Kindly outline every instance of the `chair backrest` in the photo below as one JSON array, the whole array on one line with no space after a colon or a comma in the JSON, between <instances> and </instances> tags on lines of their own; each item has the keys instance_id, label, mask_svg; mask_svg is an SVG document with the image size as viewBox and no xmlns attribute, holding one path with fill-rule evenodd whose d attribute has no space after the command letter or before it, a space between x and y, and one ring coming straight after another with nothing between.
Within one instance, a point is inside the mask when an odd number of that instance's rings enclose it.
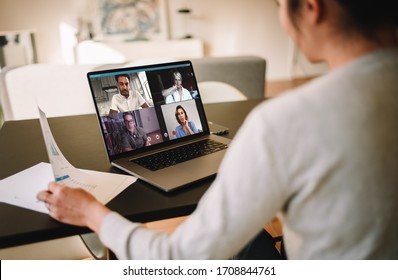
<instances>
[{"instance_id":1,"label":"chair backrest","mask_svg":"<svg viewBox=\"0 0 398 280\"><path fill-rule=\"evenodd\" d=\"M207 81L205 82L199 82L198 85L200 92L202 100L204 104L211 103L227 102L247 100L247 98L244 94L234 87L226 83L221 82L217 81Z\"/></svg>"},{"instance_id":2,"label":"chair backrest","mask_svg":"<svg viewBox=\"0 0 398 280\"><path fill-rule=\"evenodd\" d=\"M256 56L233 56L229 57L204 57L200 59L192 59L192 61L196 77L198 82L211 81L217 81L229 84L237 89L250 99L264 98L265 94L266 70L266 61L264 58Z\"/></svg>"},{"instance_id":3,"label":"chair backrest","mask_svg":"<svg viewBox=\"0 0 398 280\"><path fill-rule=\"evenodd\" d=\"M95 108L93 104L89 86L86 77L86 73L93 69L93 65L61 65L39 64L33 64L11 69L5 72L1 72L3 85L3 96L8 110L4 110L6 120L16 120L38 118L39 116L37 105L40 105L48 117L75 115L95 113Z\"/></svg>"}]
</instances>

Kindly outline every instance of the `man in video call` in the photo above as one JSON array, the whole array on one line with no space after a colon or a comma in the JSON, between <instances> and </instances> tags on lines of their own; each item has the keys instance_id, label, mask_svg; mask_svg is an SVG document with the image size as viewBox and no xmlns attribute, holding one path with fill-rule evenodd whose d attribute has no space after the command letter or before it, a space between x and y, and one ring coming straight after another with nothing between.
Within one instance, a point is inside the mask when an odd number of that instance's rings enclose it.
<instances>
[{"instance_id":1,"label":"man in video call","mask_svg":"<svg viewBox=\"0 0 398 280\"><path fill-rule=\"evenodd\" d=\"M124 113L123 116L125 126L125 130L123 131L121 141L122 139L121 147L122 151L127 152L125 151L129 151L146 146L148 143L148 138L143 128L139 127L137 127L133 116L131 113Z\"/></svg>"},{"instance_id":2,"label":"man in video call","mask_svg":"<svg viewBox=\"0 0 398 280\"><path fill-rule=\"evenodd\" d=\"M109 114L111 115L119 112L123 112L136 110L140 108L148 108L149 106L143 97L135 90L131 92L130 81L130 76L127 74L123 74L115 76L119 93L114 95L112 98L111 103Z\"/></svg>"}]
</instances>

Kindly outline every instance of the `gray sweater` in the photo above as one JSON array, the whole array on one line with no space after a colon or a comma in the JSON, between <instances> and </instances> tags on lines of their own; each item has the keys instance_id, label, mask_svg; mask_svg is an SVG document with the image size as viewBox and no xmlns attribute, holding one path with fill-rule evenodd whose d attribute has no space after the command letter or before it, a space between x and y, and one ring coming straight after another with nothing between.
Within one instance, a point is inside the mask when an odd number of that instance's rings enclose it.
<instances>
[{"instance_id":1,"label":"gray sweater","mask_svg":"<svg viewBox=\"0 0 398 280\"><path fill-rule=\"evenodd\" d=\"M263 103L253 110L236 136L221 166L216 180L201 200L195 212L171 235L153 232L114 213L108 214L101 228L100 238L119 258L154 259L225 259L236 253L267 223L277 214L283 219L287 256L294 259L398 259L398 127L398 49L389 49L366 55L334 71L282 96Z\"/></svg>"}]
</instances>

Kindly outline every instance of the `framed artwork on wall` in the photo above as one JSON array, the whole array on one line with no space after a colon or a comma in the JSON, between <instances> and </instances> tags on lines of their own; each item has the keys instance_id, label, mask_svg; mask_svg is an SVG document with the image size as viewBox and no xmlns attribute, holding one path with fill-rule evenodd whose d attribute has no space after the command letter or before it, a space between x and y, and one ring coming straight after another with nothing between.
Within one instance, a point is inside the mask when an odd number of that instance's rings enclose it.
<instances>
[{"instance_id":1,"label":"framed artwork on wall","mask_svg":"<svg viewBox=\"0 0 398 280\"><path fill-rule=\"evenodd\" d=\"M167 0L98 0L100 9L102 36L106 38L120 38L126 40L140 40L163 39L168 39L169 36L168 31L167 6Z\"/></svg>"}]
</instances>

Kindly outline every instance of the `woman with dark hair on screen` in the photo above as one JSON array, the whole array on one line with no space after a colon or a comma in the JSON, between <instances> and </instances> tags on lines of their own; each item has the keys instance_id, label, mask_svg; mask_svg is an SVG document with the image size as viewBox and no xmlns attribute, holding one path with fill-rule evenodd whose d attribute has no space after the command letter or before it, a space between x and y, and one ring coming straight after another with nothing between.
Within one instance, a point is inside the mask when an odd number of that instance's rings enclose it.
<instances>
[{"instance_id":1,"label":"woman with dark hair on screen","mask_svg":"<svg viewBox=\"0 0 398 280\"><path fill-rule=\"evenodd\" d=\"M150 259L219 259L231 257L253 239L263 226L278 213L283 224L284 240L288 258L299 259L398 259L398 122L398 55L397 22L398 0L279 0L279 11L281 24L305 56L312 62L327 62L330 72L281 96L262 103L251 112L229 148L215 180L192 214L171 234L154 232L137 223L133 223L102 205L86 192L50 182L47 190L38 194L39 199L46 202L51 217L66 223L88 227L98 233L103 243L121 258Z\"/></svg>"},{"instance_id":2,"label":"woman with dark hair on screen","mask_svg":"<svg viewBox=\"0 0 398 280\"><path fill-rule=\"evenodd\" d=\"M175 116L178 123L179 123L179 127L178 125L175 130L176 132L176 138L178 138L198 133L199 132L195 125L195 123L189 120L188 116L184 108L180 105L179 104L176 108Z\"/></svg>"}]
</instances>

